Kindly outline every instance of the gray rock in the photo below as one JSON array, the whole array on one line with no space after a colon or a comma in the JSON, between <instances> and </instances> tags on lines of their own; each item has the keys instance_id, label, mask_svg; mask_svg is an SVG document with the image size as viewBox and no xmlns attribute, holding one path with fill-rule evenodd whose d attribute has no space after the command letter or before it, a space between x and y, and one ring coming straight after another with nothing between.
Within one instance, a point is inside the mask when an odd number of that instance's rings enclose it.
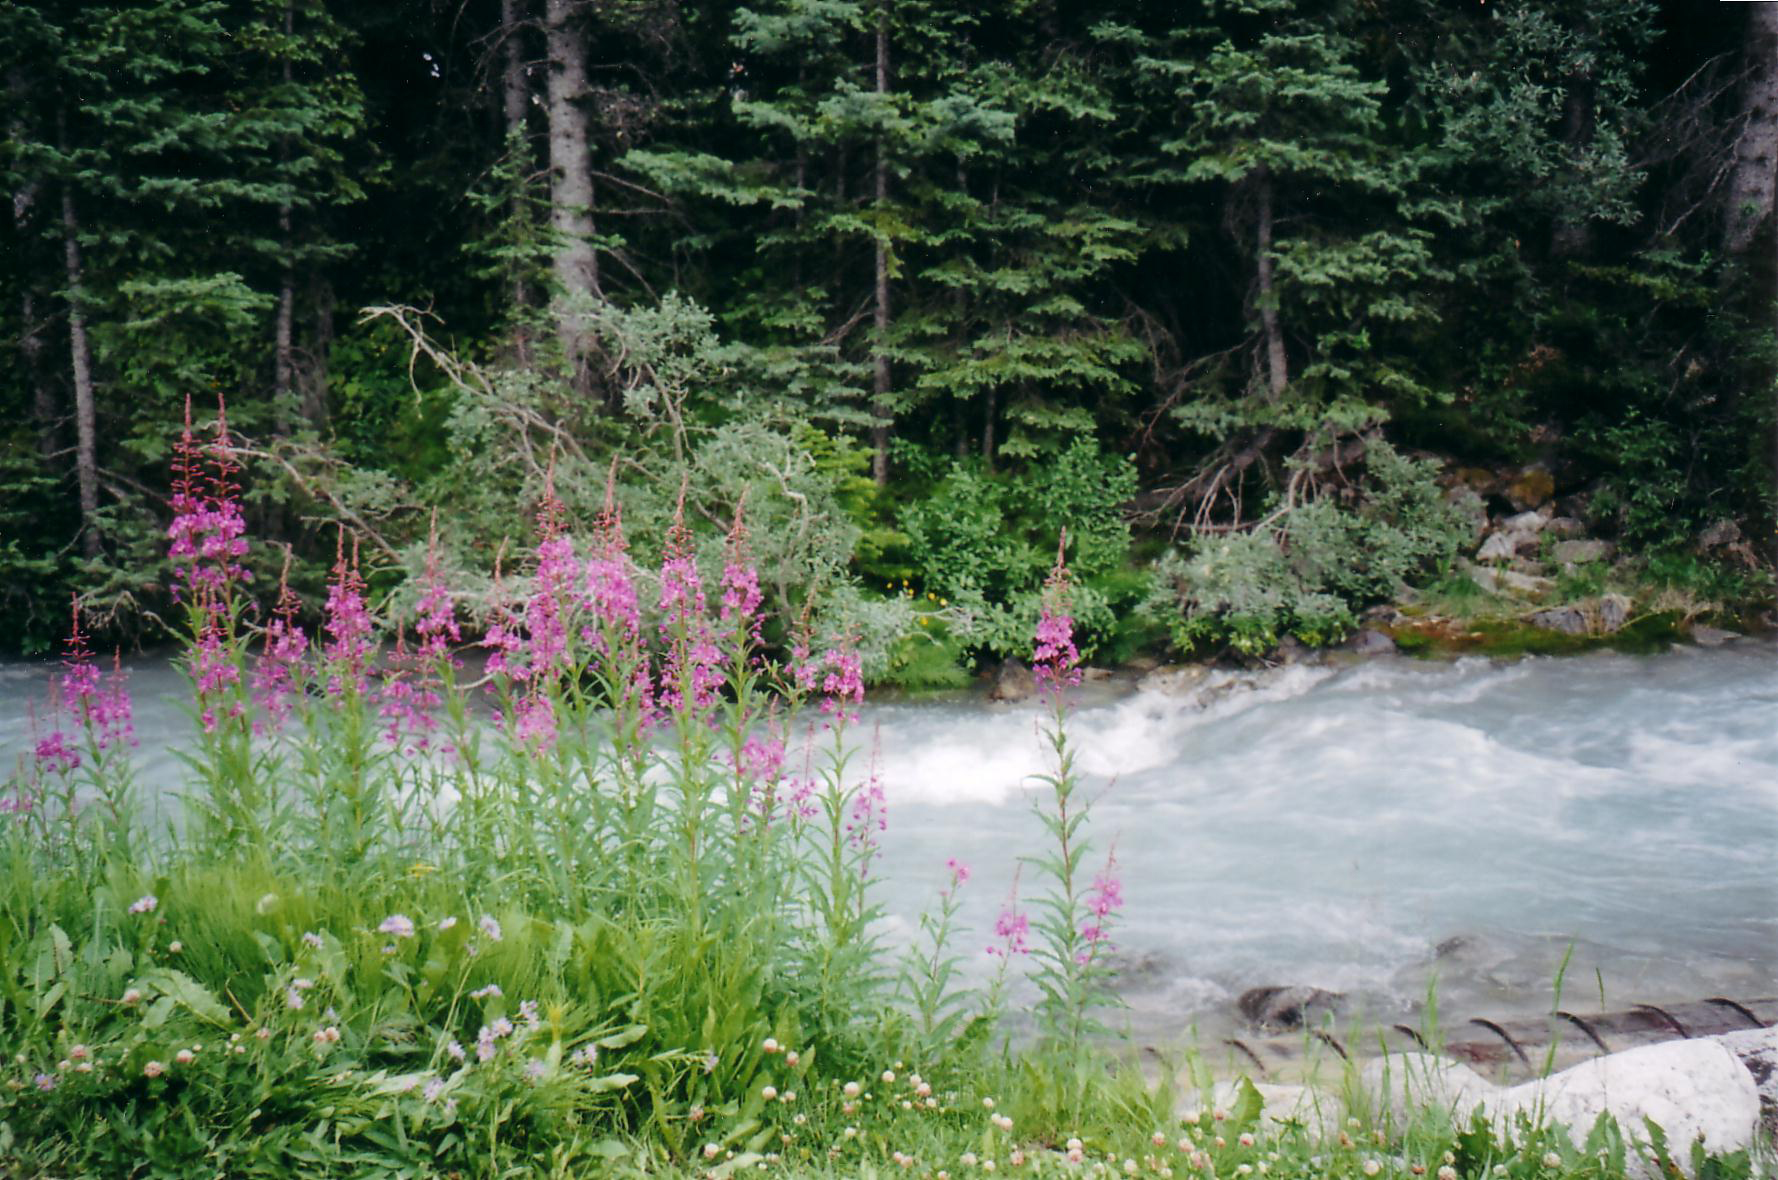
<instances>
[{"instance_id":1,"label":"gray rock","mask_svg":"<svg viewBox=\"0 0 1778 1180\"><path fill-rule=\"evenodd\" d=\"M1553 548L1552 557L1557 563L1589 563L1605 560L1612 555L1614 548L1610 542L1594 539L1574 539L1559 541Z\"/></svg>"},{"instance_id":2,"label":"gray rock","mask_svg":"<svg viewBox=\"0 0 1778 1180\"><path fill-rule=\"evenodd\" d=\"M1715 648L1742 637L1737 633L1701 624L1694 624L1691 629L1691 639L1700 646Z\"/></svg>"},{"instance_id":3,"label":"gray rock","mask_svg":"<svg viewBox=\"0 0 1778 1180\"><path fill-rule=\"evenodd\" d=\"M1237 999L1237 1008L1252 1023L1265 1030L1296 1029L1320 1023L1321 1017L1339 1012L1344 1003L1345 995L1310 986L1266 986L1249 989Z\"/></svg>"},{"instance_id":4,"label":"gray rock","mask_svg":"<svg viewBox=\"0 0 1778 1180\"><path fill-rule=\"evenodd\" d=\"M1607 594L1600 597L1594 607L1594 619L1599 631L1604 634L1614 633L1622 628L1630 617L1632 606L1631 600L1624 595L1616 594Z\"/></svg>"},{"instance_id":5,"label":"gray rock","mask_svg":"<svg viewBox=\"0 0 1778 1180\"><path fill-rule=\"evenodd\" d=\"M1517 535L1504 532L1497 532L1487 537L1476 553L1476 559L1480 561L1510 560L1516 554L1519 544Z\"/></svg>"},{"instance_id":6,"label":"gray rock","mask_svg":"<svg viewBox=\"0 0 1778 1180\"><path fill-rule=\"evenodd\" d=\"M1571 516L1556 516L1549 520L1543 530L1545 534L1561 539L1572 539L1584 536L1586 530L1581 521Z\"/></svg>"},{"instance_id":7,"label":"gray rock","mask_svg":"<svg viewBox=\"0 0 1778 1180\"><path fill-rule=\"evenodd\" d=\"M1526 511L1513 516L1502 522L1500 526L1501 530L1508 532L1538 533L1543 531L1551 518L1545 511Z\"/></svg>"},{"instance_id":8,"label":"gray rock","mask_svg":"<svg viewBox=\"0 0 1778 1180\"><path fill-rule=\"evenodd\" d=\"M1562 606L1536 612L1529 620L1536 627L1571 635L1584 635L1589 633L1589 623L1585 613L1580 608L1573 606Z\"/></svg>"},{"instance_id":9,"label":"gray rock","mask_svg":"<svg viewBox=\"0 0 1778 1180\"><path fill-rule=\"evenodd\" d=\"M1361 655L1369 656L1390 654L1397 650L1397 646L1392 638L1384 632L1372 629L1364 629L1355 634L1344 646L1349 650Z\"/></svg>"},{"instance_id":10,"label":"gray rock","mask_svg":"<svg viewBox=\"0 0 1778 1180\"><path fill-rule=\"evenodd\" d=\"M1196 691L1211 672L1209 665L1163 665L1146 674L1138 683L1139 690L1171 696L1184 696Z\"/></svg>"},{"instance_id":11,"label":"gray rock","mask_svg":"<svg viewBox=\"0 0 1778 1180\"><path fill-rule=\"evenodd\" d=\"M1535 596L1549 591L1555 585L1551 579L1521 573L1511 570L1498 571L1498 580L1501 587L1510 592L1517 594Z\"/></svg>"},{"instance_id":12,"label":"gray rock","mask_svg":"<svg viewBox=\"0 0 1778 1180\"><path fill-rule=\"evenodd\" d=\"M1036 687L1033 672L1017 659L1008 658L997 669L989 695L991 700L1003 702L1018 702L1026 700L1034 695Z\"/></svg>"},{"instance_id":13,"label":"gray rock","mask_svg":"<svg viewBox=\"0 0 1778 1180\"><path fill-rule=\"evenodd\" d=\"M1273 659L1285 665L1291 665L1312 660L1315 653L1294 636L1286 635L1278 643L1273 653Z\"/></svg>"}]
</instances>

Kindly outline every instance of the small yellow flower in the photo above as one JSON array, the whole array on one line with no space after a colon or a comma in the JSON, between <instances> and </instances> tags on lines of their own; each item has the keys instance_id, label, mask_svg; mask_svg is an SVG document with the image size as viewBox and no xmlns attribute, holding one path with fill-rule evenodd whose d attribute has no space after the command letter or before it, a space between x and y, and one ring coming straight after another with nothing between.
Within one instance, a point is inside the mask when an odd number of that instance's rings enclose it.
<instances>
[{"instance_id":1,"label":"small yellow flower","mask_svg":"<svg viewBox=\"0 0 1778 1180\"><path fill-rule=\"evenodd\" d=\"M416 879L422 878L438 871L436 866L424 862L416 861L409 869L409 876Z\"/></svg>"}]
</instances>

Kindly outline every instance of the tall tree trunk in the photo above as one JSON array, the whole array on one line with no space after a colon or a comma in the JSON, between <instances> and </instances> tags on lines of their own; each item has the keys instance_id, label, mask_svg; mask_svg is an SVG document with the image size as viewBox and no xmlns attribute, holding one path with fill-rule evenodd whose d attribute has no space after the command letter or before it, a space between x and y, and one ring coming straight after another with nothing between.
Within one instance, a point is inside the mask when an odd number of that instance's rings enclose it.
<instances>
[{"instance_id":1,"label":"tall tree trunk","mask_svg":"<svg viewBox=\"0 0 1778 1180\"><path fill-rule=\"evenodd\" d=\"M886 485L888 477L888 445L890 429L890 410L888 399L891 386L890 360L887 351L890 316L890 296L887 246L882 237L883 229L879 222L875 256L875 285L873 381L873 477L878 486ZM888 0L881 0L876 29L876 92L880 100L888 95L889 55ZM879 215L886 205L888 193L888 148L886 135L879 133L876 151L874 198Z\"/></svg>"},{"instance_id":2,"label":"tall tree trunk","mask_svg":"<svg viewBox=\"0 0 1778 1180\"><path fill-rule=\"evenodd\" d=\"M62 197L64 252L68 288L71 361L75 400L76 449L76 474L82 522L82 544L84 553L90 558L97 558L102 553L98 517L98 473L96 453L96 415L91 353L82 304L82 267L78 239L79 225L71 191L64 186Z\"/></svg>"},{"instance_id":3,"label":"tall tree trunk","mask_svg":"<svg viewBox=\"0 0 1778 1180\"><path fill-rule=\"evenodd\" d=\"M56 399L44 364L46 345L43 333L45 324L40 320L35 289L26 278L20 285L20 327L19 344L21 368L32 389L32 414L39 453L46 466L53 466L58 452ZM32 223L41 187L37 179L26 179L12 194L12 211L15 240L22 244L32 239ZM15 142L24 143L26 128L21 114L25 109L30 87L24 70L14 68L8 72L7 91L12 101L13 117L8 120L8 128Z\"/></svg>"},{"instance_id":4,"label":"tall tree trunk","mask_svg":"<svg viewBox=\"0 0 1778 1180\"><path fill-rule=\"evenodd\" d=\"M1273 259L1274 203L1274 185L1268 169L1261 167L1257 175L1257 228L1256 235L1258 302L1266 353L1269 396L1274 400L1281 396L1289 380L1287 358L1277 308Z\"/></svg>"},{"instance_id":5,"label":"tall tree trunk","mask_svg":"<svg viewBox=\"0 0 1778 1180\"><path fill-rule=\"evenodd\" d=\"M1724 247L1731 254L1744 254L1773 213L1775 190L1778 186L1778 3L1746 3L1748 25L1744 51L1750 74L1742 105L1746 123L1735 150L1735 159L1726 197Z\"/></svg>"},{"instance_id":6,"label":"tall tree trunk","mask_svg":"<svg viewBox=\"0 0 1778 1180\"><path fill-rule=\"evenodd\" d=\"M597 296L600 291L597 256L594 246L594 190L590 158L589 119L583 103L588 90L585 41L573 18L579 6L574 0L545 0L545 29L549 60L547 87L548 142L551 183L551 222L558 240L552 267L563 299L569 306ZM584 364L588 350L584 317L564 309L558 318L558 328L566 360L578 384L585 388Z\"/></svg>"},{"instance_id":7,"label":"tall tree trunk","mask_svg":"<svg viewBox=\"0 0 1778 1180\"><path fill-rule=\"evenodd\" d=\"M58 425L59 407L44 365L45 341L43 335L44 325L39 318L35 291L27 286L21 293L21 331L19 343L23 370L32 388L32 414L39 454L45 465L54 467L60 450Z\"/></svg>"},{"instance_id":8,"label":"tall tree trunk","mask_svg":"<svg viewBox=\"0 0 1778 1180\"><path fill-rule=\"evenodd\" d=\"M290 428L289 416L292 409L295 372L293 331L295 274L293 253L292 206L287 201L279 206L278 221L283 262L275 320L274 370L274 423L279 434L286 434ZM294 30L294 0L284 0L284 28L285 44L282 50L282 80L287 93L292 85L291 43ZM279 144L279 160L287 169L290 152L288 137L282 137Z\"/></svg>"},{"instance_id":9,"label":"tall tree trunk","mask_svg":"<svg viewBox=\"0 0 1778 1180\"><path fill-rule=\"evenodd\" d=\"M1583 73L1571 78L1564 100L1564 114L1561 135L1562 142L1571 150L1578 153L1590 147L1596 135L1596 85L1592 75ZM1552 256L1559 258L1578 258L1587 255L1592 245L1592 223L1586 209L1569 209L1557 214L1551 229L1550 247Z\"/></svg>"},{"instance_id":10,"label":"tall tree trunk","mask_svg":"<svg viewBox=\"0 0 1778 1180\"><path fill-rule=\"evenodd\" d=\"M310 285L310 298L314 311L312 357L300 382L301 394L301 412L304 420L318 432L326 427L330 354L334 336L334 314L336 299L332 285L325 275L313 272Z\"/></svg>"},{"instance_id":11,"label":"tall tree trunk","mask_svg":"<svg viewBox=\"0 0 1778 1180\"><path fill-rule=\"evenodd\" d=\"M525 64L523 24L526 15L523 0L502 0L502 102L505 134L509 149L522 153L516 165L522 169L529 169L527 120L530 95ZM521 269L513 274L510 296L516 315L514 347L518 364L528 367L531 363L530 325L522 313L532 305L532 294ZM516 225L530 215L522 192L514 192L509 215Z\"/></svg>"}]
</instances>

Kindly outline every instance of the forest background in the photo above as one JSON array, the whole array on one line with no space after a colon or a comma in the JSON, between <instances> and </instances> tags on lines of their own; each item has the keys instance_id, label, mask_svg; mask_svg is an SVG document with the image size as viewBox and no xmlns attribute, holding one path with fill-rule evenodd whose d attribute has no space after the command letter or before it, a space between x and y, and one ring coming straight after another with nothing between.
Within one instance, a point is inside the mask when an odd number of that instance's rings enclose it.
<instances>
[{"instance_id":1,"label":"forest background","mask_svg":"<svg viewBox=\"0 0 1778 1180\"><path fill-rule=\"evenodd\" d=\"M1159 5L1126 0L775 0L746 6L665 0L132 0L47 0L0 9L8 216L0 225L0 644L28 653L53 647L77 587L90 625L127 644L163 634L170 452L189 411L207 431L224 402L248 500L262 598L281 572L314 603L346 524L379 594L407 595L433 532L450 574L488 618L532 538L526 516L552 480L572 527L589 525L611 482L640 555L656 556L680 498L711 563L742 499L777 635L805 613L857 639L875 680L960 684L979 658L1022 654L1064 526L1084 651L1106 662L1158 647L1259 652L1285 638L1332 643L1354 630L1367 606L1462 583L1481 511L1512 511L1515 483L1618 546L1619 564L1555 592L1598 591L1601 577L1758 602L1773 534L1778 4L1624 0L1224 0Z\"/></svg>"}]
</instances>

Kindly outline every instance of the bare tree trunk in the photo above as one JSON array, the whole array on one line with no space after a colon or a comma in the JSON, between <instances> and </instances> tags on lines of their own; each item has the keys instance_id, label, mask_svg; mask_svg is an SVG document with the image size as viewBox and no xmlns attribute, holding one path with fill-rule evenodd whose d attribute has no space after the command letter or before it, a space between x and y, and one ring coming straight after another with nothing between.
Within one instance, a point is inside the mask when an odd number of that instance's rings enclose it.
<instances>
[{"instance_id":1,"label":"bare tree trunk","mask_svg":"<svg viewBox=\"0 0 1778 1180\"><path fill-rule=\"evenodd\" d=\"M887 248L879 224L875 255L875 354L873 360L873 414L875 421L871 431L873 446L872 474L878 486L886 486L888 474L888 445L890 429L890 411L888 400L891 384L891 372L887 344L890 315L890 297ZM880 99L888 94L889 55L888 0L881 0L876 30L876 92ZM877 144L875 171L875 202L880 213L886 203L888 194L888 161L886 136L880 135Z\"/></svg>"},{"instance_id":2,"label":"bare tree trunk","mask_svg":"<svg viewBox=\"0 0 1778 1180\"><path fill-rule=\"evenodd\" d=\"M1274 223L1274 189L1269 170L1262 166L1257 175L1258 214L1256 234L1258 301L1266 352L1269 396L1275 400L1282 394L1289 381L1287 358L1277 308L1272 252Z\"/></svg>"},{"instance_id":3,"label":"bare tree trunk","mask_svg":"<svg viewBox=\"0 0 1778 1180\"><path fill-rule=\"evenodd\" d=\"M1775 190L1778 186L1778 3L1751 3L1746 5L1748 24L1745 45L1746 60L1751 70L1742 105L1747 121L1735 150L1735 160L1726 196L1724 247L1729 254L1743 254L1773 214Z\"/></svg>"},{"instance_id":4,"label":"bare tree trunk","mask_svg":"<svg viewBox=\"0 0 1778 1180\"><path fill-rule=\"evenodd\" d=\"M82 544L84 553L90 558L97 558L102 552L98 518L98 474L96 454L96 415L91 353L82 306L82 268L78 239L79 226L71 191L64 187L62 197L64 252L68 287L71 360L75 399L76 451L76 474L82 522Z\"/></svg>"},{"instance_id":5,"label":"bare tree trunk","mask_svg":"<svg viewBox=\"0 0 1778 1180\"><path fill-rule=\"evenodd\" d=\"M509 148L524 153L518 163L521 168L528 168L527 118L530 95L525 66L523 23L525 16L523 0L502 0L503 74L502 92L504 123ZM514 336L514 347L518 364L528 367L531 363L530 327L522 313L532 305L532 295L523 273L515 273L512 281L511 298L518 315ZM514 193L510 215L516 223L530 215L521 193Z\"/></svg>"},{"instance_id":6,"label":"bare tree trunk","mask_svg":"<svg viewBox=\"0 0 1778 1180\"><path fill-rule=\"evenodd\" d=\"M290 428L289 414L292 407L295 368L293 332L295 279L293 253L292 208L288 202L280 204L278 217L283 263L275 321L274 372L274 421L278 434L287 433ZM293 81L289 46L294 24L294 0L285 0L284 17L285 48L283 52L282 79L287 91ZM289 156L288 139L282 139L279 145L280 160L287 164Z\"/></svg>"},{"instance_id":7,"label":"bare tree trunk","mask_svg":"<svg viewBox=\"0 0 1778 1180\"><path fill-rule=\"evenodd\" d=\"M552 266L564 301L570 306L597 296L600 291L597 256L594 244L594 191L590 157L589 120L583 103L588 91L585 42L572 16L579 6L574 0L546 0L545 28L549 59L547 86L548 141L551 182L551 222L559 240ZM565 309L559 318L559 332L566 360L577 381L584 383L583 366L588 349L583 316Z\"/></svg>"}]
</instances>

